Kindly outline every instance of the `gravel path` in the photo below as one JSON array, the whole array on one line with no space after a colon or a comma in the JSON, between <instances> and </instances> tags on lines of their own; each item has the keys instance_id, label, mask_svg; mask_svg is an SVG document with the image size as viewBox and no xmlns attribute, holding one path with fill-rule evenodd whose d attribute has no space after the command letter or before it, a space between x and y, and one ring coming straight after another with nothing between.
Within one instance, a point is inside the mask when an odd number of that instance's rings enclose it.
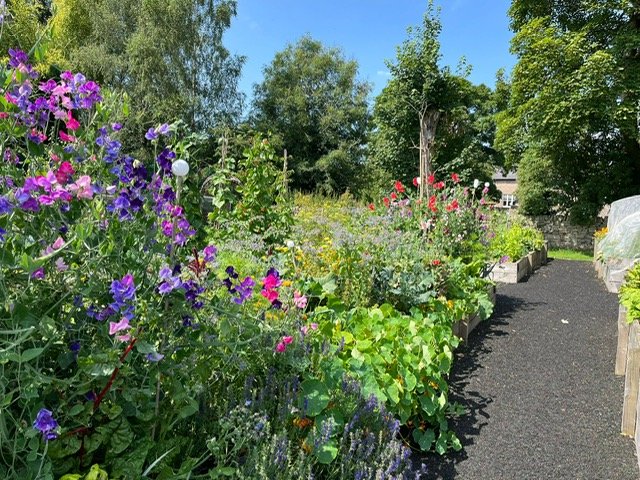
<instances>
[{"instance_id":1,"label":"gravel path","mask_svg":"<svg viewBox=\"0 0 640 480\"><path fill-rule=\"evenodd\" d=\"M608 292L595 275L591 263L554 260L540 269L524 283L513 285L499 284L496 311L491 320L482 324L470 335L469 344L460 349L451 380L452 397L468 409L468 414L456 420L453 427L464 445L463 452L443 457L430 455L422 459L430 468L429 478L475 480L540 480L544 479L633 480L640 478L633 440L619 435L624 379L614 375L617 328L617 296Z\"/></svg>"}]
</instances>

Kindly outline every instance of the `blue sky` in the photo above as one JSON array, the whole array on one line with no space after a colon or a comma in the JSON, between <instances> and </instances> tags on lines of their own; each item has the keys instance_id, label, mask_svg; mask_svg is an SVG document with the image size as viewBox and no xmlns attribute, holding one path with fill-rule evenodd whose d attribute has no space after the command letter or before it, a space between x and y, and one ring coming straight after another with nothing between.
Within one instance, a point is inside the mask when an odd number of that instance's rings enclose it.
<instances>
[{"instance_id":1,"label":"blue sky","mask_svg":"<svg viewBox=\"0 0 640 480\"><path fill-rule=\"evenodd\" d=\"M262 80L262 69L273 60L275 54L307 33L328 47L339 47L346 58L355 59L359 65L359 78L373 83L372 98L380 92L388 80L388 72L384 61L395 59L395 49L407 36L406 27L420 24L428 0L238 0L238 12L225 36L225 44L232 53L247 56L240 87L251 98L252 85ZM472 82L494 86L495 72L503 66L509 74L516 60L509 52L509 44L512 34L509 30L507 12L511 0L436 0L441 9L443 29L440 39L443 64L455 67L463 55L473 68L470 78Z\"/></svg>"}]
</instances>

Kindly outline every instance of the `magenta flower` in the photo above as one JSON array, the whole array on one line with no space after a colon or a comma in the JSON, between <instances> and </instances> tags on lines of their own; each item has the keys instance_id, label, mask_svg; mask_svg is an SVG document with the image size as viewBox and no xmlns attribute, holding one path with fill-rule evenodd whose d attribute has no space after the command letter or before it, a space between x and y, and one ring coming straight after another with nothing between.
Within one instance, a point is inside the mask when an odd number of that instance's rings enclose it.
<instances>
[{"instance_id":1,"label":"magenta flower","mask_svg":"<svg viewBox=\"0 0 640 480\"><path fill-rule=\"evenodd\" d=\"M286 350L286 345L282 342L281 342L277 344L275 348L276 352L281 353L285 352Z\"/></svg>"},{"instance_id":2,"label":"magenta flower","mask_svg":"<svg viewBox=\"0 0 640 480\"><path fill-rule=\"evenodd\" d=\"M67 142L75 142L76 140L76 138L70 135L69 135L63 131L59 131L59 136L62 141Z\"/></svg>"},{"instance_id":3,"label":"magenta flower","mask_svg":"<svg viewBox=\"0 0 640 480\"><path fill-rule=\"evenodd\" d=\"M261 295L265 298L271 303L273 304L278 298L279 297L279 293L275 290L270 290L264 289L261 291Z\"/></svg>"},{"instance_id":4,"label":"magenta flower","mask_svg":"<svg viewBox=\"0 0 640 480\"><path fill-rule=\"evenodd\" d=\"M80 124L77 120L73 118L72 113L70 110L68 113L68 118L66 124L67 129L72 131L76 131L80 128Z\"/></svg>"},{"instance_id":5,"label":"magenta flower","mask_svg":"<svg viewBox=\"0 0 640 480\"><path fill-rule=\"evenodd\" d=\"M288 345L292 343L293 343L293 337L291 336L283 336L282 339L282 343L286 344L284 345Z\"/></svg>"}]
</instances>

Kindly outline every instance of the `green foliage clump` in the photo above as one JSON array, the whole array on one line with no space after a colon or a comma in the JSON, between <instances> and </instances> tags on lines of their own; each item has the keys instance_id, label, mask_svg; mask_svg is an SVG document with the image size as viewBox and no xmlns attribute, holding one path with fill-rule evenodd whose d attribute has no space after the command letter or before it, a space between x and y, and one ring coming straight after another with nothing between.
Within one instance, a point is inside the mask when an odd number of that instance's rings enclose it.
<instances>
[{"instance_id":1,"label":"green foliage clump","mask_svg":"<svg viewBox=\"0 0 640 480\"><path fill-rule=\"evenodd\" d=\"M545 215L551 213L558 203L557 195L554 190L555 181L554 183L553 165L550 160L537 152L527 151L520 162L518 168L518 185L517 190L518 206L522 213L526 215Z\"/></svg>"},{"instance_id":2,"label":"green foliage clump","mask_svg":"<svg viewBox=\"0 0 640 480\"><path fill-rule=\"evenodd\" d=\"M252 122L257 130L275 134L281 141L280 147L287 150L292 172L292 187L306 191L323 190L328 193L341 194L349 188L353 190L353 178L349 179L349 173L357 174L368 129L369 115L367 101L370 85L357 80L357 63L352 60L346 60L340 50L327 48L308 35L276 54L271 64L264 69L264 81L255 87Z\"/></svg>"},{"instance_id":3,"label":"green foliage clump","mask_svg":"<svg viewBox=\"0 0 640 480\"><path fill-rule=\"evenodd\" d=\"M525 221L523 217L517 216L506 216L495 216L491 227L494 235L490 242L489 250L491 258L497 260L505 257L509 257L510 261L514 262L518 260L529 252L534 250L538 250L544 245L544 238L543 234Z\"/></svg>"},{"instance_id":4,"label":"green foliage clump","mask_svg":"<svg viewBox=\"0 0 640 480\"><path fill-rule=\"evenodd\" d=\"M209 221L213 223L209 233L217 240L242 235L259 235L269 245L282 244L289 234L293 221L291 203L287 193L286 174L275 165L282 160L276 157L274 149L267 139L255 138L252 146L244 150L244 159L239 162L238 169L234 170L232 159L228 159L226 165L221 165L209 179L209 189L213 210L209 215Z\"/></svg>"},{"instance_id":5,"label":"green foliage clump","mask_svg":"<svg viewBox=\"0 0 640 480\"><path fill-rule=\"evenodd\" d=\"M624 282L621 286L619 295L621 304L627 309L627 319L629 323L640 320L640 263L636 263L627 273Z\"/></svg>"}]
</instances>

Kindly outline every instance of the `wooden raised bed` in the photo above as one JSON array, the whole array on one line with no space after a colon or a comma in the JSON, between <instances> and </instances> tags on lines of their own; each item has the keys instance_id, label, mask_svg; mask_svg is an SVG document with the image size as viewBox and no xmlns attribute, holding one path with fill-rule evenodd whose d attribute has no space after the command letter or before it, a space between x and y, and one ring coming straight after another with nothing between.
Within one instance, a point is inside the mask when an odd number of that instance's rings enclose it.
<instances>
[{"instance_id":1,"label":"wooden raised bed","mask_svg":"<svg viewBox=\"0 0 640 480\"><path fill-rule=\"evenodd\" d=\"M618 346L616 358L616 368L615 373L618 375L625 374L625 382L621 428L621 434L634 438L639 468L640 470L640 322L637 318L633 323L628 324L626 309L620 305L618 319Z\"/></svg>"},{"instance_id":2,"label":"wooden raised bed","mask_svg":"<svg viewBox=\"0 0 640 480\"><path fill-rule=\"evenodd\" d=\"M481 320L480 316L477 313L467 319L462 320L454 324L452 330L453 330L453 334L462 339L464 343L467 343L469 335L479 324ZM491 300L494 306L496 302L496 289L495 285L490 285L487 290L489 294Z\"/></svg>"},{"instance_id":3,"label":"wooden raised bed","mask_svg":"<svg viewBox=\"0 0 640 480\"><path fill-rule=\"evenodd\" d=\"M490 278L496 282L507 283L517 283L535 270L547 263L548 257L548 245L546 241L540 250L536 250L519 259L517 262L507 262L495 265L490 274Z\"/></svg>"}]
</instances>

